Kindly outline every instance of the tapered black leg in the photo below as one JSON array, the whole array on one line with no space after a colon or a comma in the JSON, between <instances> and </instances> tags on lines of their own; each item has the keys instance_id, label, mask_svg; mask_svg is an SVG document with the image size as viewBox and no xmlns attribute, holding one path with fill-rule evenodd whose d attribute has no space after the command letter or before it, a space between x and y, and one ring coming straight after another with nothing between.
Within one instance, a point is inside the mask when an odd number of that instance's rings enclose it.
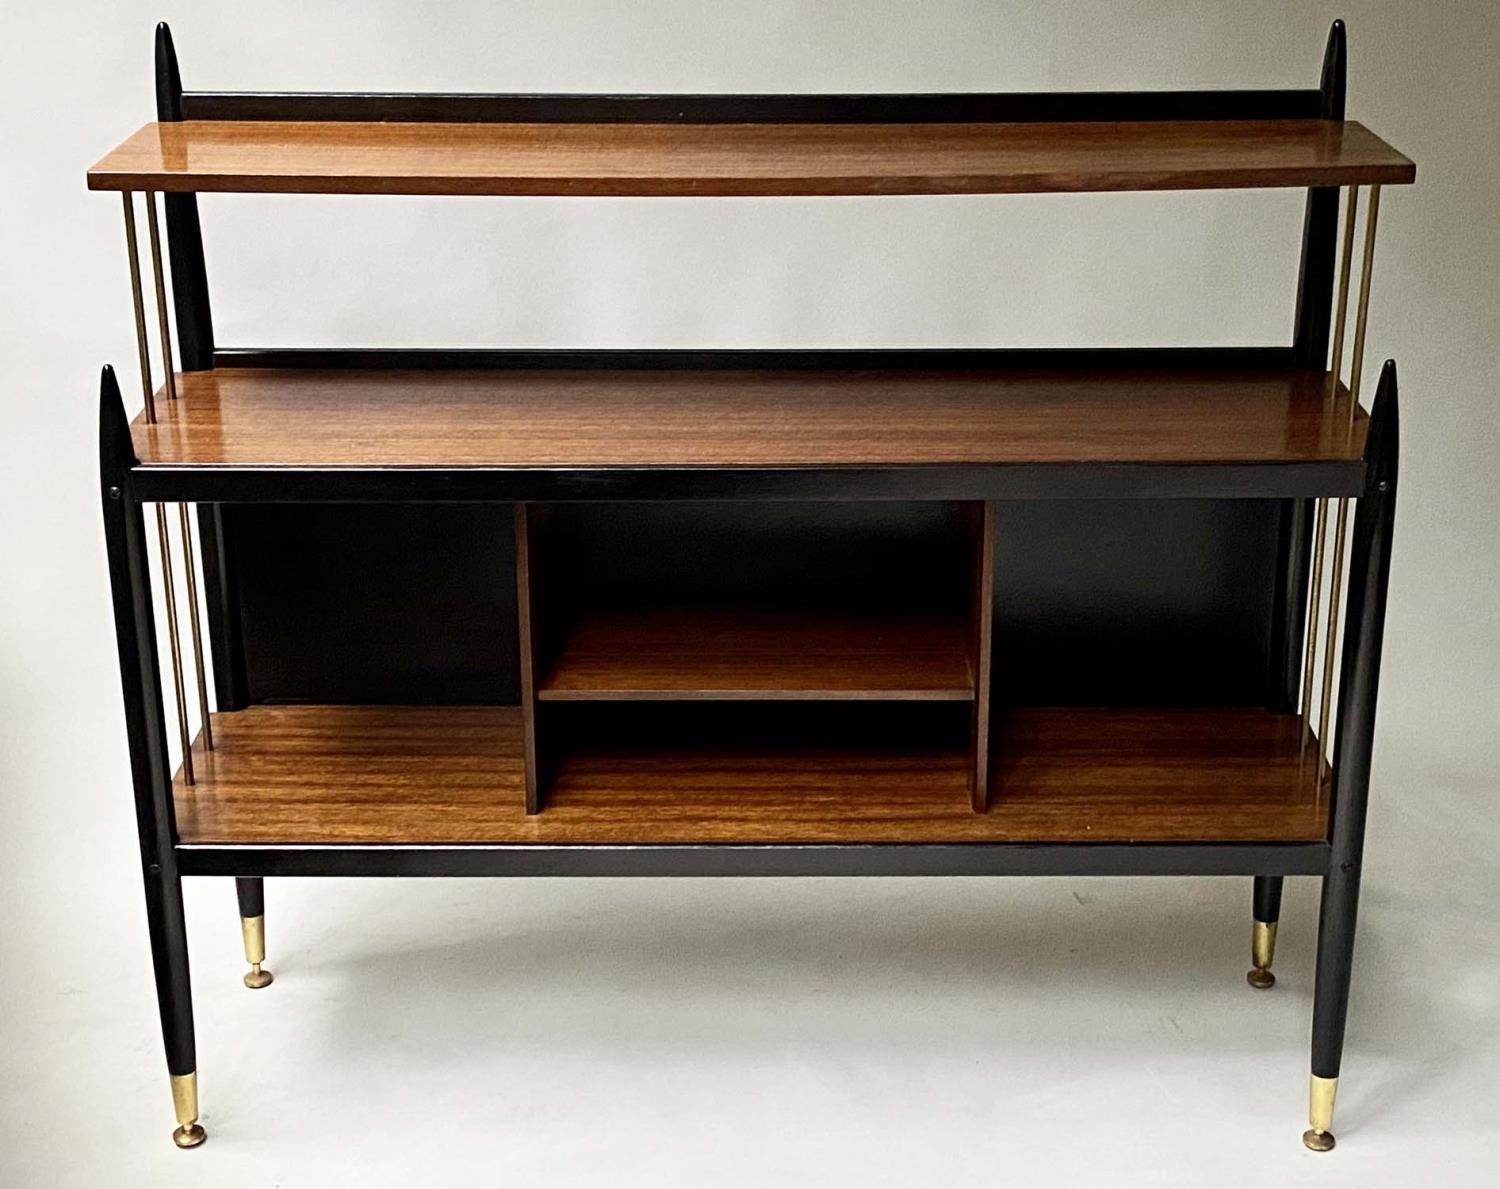
<instances>
[{"instance_id":1,"label":"tapered black leg","mask_svg":"<svg viewBox=\"0 0 1500 1189\"><path fill-rule=\"evenodd\" d=\"M264 880L259 877L236 878L236 889L241 920L245 957L251 968L244 977L245 987L259 989L269 985L273 980L272 972L261 967L265 957L264 906Z\"/></svg>"},{"instance_id":2,"label":"tapered black leg","mask_svg":"<svg viewBox=\"0 0 1500 1189\"><path fill-rule=\"evenodd\" d=\"M1360 884L1372 747L1396 494L1398 420L1395 366L1386 362L1373 410L1366 450L1367 482L1355 522L1346 636L1341 665L1332 808L1330 869L1322 884L1312 1040L1310 1126L1303 1140L1313 1150L1325 1151L1335 1146L1331 1126L1345 1033Z\"/></svg>"},{"instance_id":3,"label":"tapered black leg","mask_svg":"<svg viewBox=\"0 0 1500 1189\"><path fill-rule=\"evenodd\" d=\"M195 1042L181 881L173 848L176 833L172 804L144 524L141 509L127 490L128 472L134 461L124 409L112 370L106 367L101 381L100 448L103 511L148 921L159 1008L177 1123L173 1138L180 1147L196 1147L206 1136L198 1121Z\"/></svg>"},{"instance_id":4,"label":"tapered black leg","mask_svg":"<svg viewBox=\"0 0 1500 1189\"><path fill-rule=\"evenodd\" d=\"M1275 977L1271 969L1283 887L1283 878L1279 876L1261 876L1254 879L1253 927L1252 936L1252 967L1247 974L1247 982L1256 989L1268 989L1275 985Z\"/></svg>"}]
</instances>

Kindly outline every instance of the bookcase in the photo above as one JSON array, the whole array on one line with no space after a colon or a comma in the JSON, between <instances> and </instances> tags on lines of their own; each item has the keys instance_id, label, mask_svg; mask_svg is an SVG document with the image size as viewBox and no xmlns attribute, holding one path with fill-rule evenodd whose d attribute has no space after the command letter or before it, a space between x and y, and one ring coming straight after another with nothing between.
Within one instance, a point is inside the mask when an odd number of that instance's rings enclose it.
<instances>
[{"instance_id":1,"label":"bookcase","mask_svg":"<svg viewBox=\"0 0 1500 1189\"><path fill-rule=\"evenodd\" d=\"M202 1143L181 882L186 875L236 878L251 987L264 987L266 876L1203 875L1253 880L1252 987L1269 988L1283 877L1321 876L1308 1147L1330 1149L1352 959L1397 475L1397 378L1387 360L1368 408L1360 400L1381 189L1414 181L1413 163L1345 114L1345 36L1334 24L1317 88L1062 94L640 96L244 93L183 90L169 30L157 29L157 117L88 171L89 188L122 192L144 407L131 419L112 368L103 369L100 412L101 488L150 933L180 1147ZM469 350L224 348L215 339L196 195L208 192L631 197L1003 194L1279 187L1307 191L1291 341L1259 347L879 350ZM143 269L135 194L143 194L150 270ZM156 633L165 626L171 671L164 692Z\"/></svg>"}]
</instances>

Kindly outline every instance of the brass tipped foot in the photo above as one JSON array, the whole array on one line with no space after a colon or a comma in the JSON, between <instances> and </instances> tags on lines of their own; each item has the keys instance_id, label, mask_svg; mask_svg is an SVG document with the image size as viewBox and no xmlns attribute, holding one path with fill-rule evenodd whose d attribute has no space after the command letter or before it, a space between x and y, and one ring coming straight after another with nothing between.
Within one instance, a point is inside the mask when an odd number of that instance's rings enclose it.
<instances>
[{"instance_id":1,"label":"brass tipped foot","mask_svg":"<svg viewBox=\"0 0 1500 1189\"><path fill-rule=\"evenodd\" d=\"M1252 942L1252 969L1246 974L1247 981L1251 987L1263 990L1275 986L1276 979L1270 968L1273 961L1277 923L1255 921Z\"/></svg>"},{"instance_id":2,"label":"brass tipped foot","mask_svg":"<svg viewBox=\"0 0 1500 1189\"><path fill-rule=\"evenodd\" d=\"M201 1125L195 1122L175 1129L172 1136L174 1144L179 1148L188 1149L201 1145L206 1139L206 1132Z\"/></svg>"},{"instance_id":3,"label":"brass tipped foot","mask_svg":"<svg viewBox=\"0 0 1500 1189\"><path fill-rule=\"evenodd\" d=\"M1331 1127L1338 1085L1338 1078L1324 1078L1312 1074L1310 1082L1309 1117L1310 1127L1303 1135L1304 1145L1311 1150L1322 1152L1333 1150L1336 1142Z\"/></svg>"},{"instance_id":4,"label":"brass tipped foot","mask_svg":"<svg viewBox=\"0 0 1500 1189\"><path fill-rule=\"evenodd\" d=\"M271 984L273 980L272 972L261 969L265 958L264 929L264 916L254 917L242 917L242 932L246 961L251 964L251 969L244 977L243 982L246 987L252 989L261 989Z\"/></svg>"},{"instance_id":5,"label":"brass tipped foot","mask_svg":"<svg viewBox=\"0 0 1500 1189\"><path fill-rule=\"evenodd\" d=\"M263 969L259 963L253 963L251 970L244 975L243 982L248 989L261 989L273 983L273 974L268 970Z\"/></svg>"},{"instance_id":6,"label":"brass tipped foot","mask_svg":"<svg viewBox=\"0 0 1500 1189\"><path fill-rule=\"evenodd\" d=\"M198 1105L196 1071L183 1075L171 1075L171 1084L175 1115L179 1125L173 1133L173 1142L180 1148L187 1149L201 1145L206 1140L206 1132L198 1122Z\"/></svg>"},{"instance_id":7,"label":"brass tipped foot","mask_svg":"<svg viewBox=\"0 0 1500 1189\"><path fill-rule=\"evenodd\" d=\"M1246 978L1249 985L1256 989L1269 989L1275 985L1276 981L1274 973L1268 969L1258 967L1254 967L1247 972Z\"/></svg>"}]
</instances>

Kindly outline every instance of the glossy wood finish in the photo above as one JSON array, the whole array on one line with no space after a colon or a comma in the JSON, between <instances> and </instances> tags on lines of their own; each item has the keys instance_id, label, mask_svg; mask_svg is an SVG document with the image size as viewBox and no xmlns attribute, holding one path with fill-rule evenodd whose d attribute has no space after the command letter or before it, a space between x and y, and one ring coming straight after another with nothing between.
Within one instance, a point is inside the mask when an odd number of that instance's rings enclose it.
<instances>
[{"instance_id":1,"label":"glossy wood finish","mask_svg":"<svg viewBox=\"0 0 1500 1189\"><path fill-rule=\"evenodd\" d=\"M87 177L91 189L378 194L672 196L1006 193L1326 186L1407 183L1415 177L1412 163L1357 122L1308 120L948 124L481 124L190 121L147 124L94 166Z\"/></svg>"},{"instance_id":2,"label":"glossy wood finish","mask_svg":"<svg viewBox=\"0 0 1500 1189\"><path fill-rule=\"evenodd\" d=\"M1311 841L1325 838L1328 811L1300 748L1296 719L1255 710L1188 711L1014 710L999 725L990 811L975 815L969 805L970 762L962 731L881 730L854 747L849 733L776 746L672 741L681 721L641 721L639 740L579 735L560 758L542 814L524 813L520 711L508 708L261 707L215 716L215 752L196 751L197 786L174 785L178 829L186 844L470 843L1041 842ZM949 714L959 708L934 704L891 710ZM697 708L727 717L731 706ZM847 711L861 717L878 709L866 706Z\"/></svg>"},{"instance_id":3,"label":"glossy wood finish","mask_svg":"<svg viewBox=\"0 0 1500 1189\"><path fill-rule=\"evenodd\" d=\"M972 809L982 813L987 806L989 793L989 769L993 714L992 706L994 635L996 538L998 507L993 500L970 506L974 537L973 560L973 593L971 611L971 662L975 676L974 707L971 721L972 777L970 790Z\"/></svg>"},{"instance_id":4,"label":"glossy wood finish","mask_svg":"<svg viewBox=\"0 0 1500 1189\"><path fill-rule=\"evenodd\" d=\"M960 613L890 605L765 604L742 606L696 605L642 605L560 609L556 613L564 622L560 645L537 692L543 701L621 700L971 700L975 681L964 619Z\"/></svg>"},{"instance_id":5,"label":"glossy wood finish","mask_svg":"<svg viewBox=\"0 0 1500 1189\"><path fill-rule=\"evenodd\" d=\"M515 567L517 592L517 620L521 726L523 747L525 803L527 814L539 812L542 799L542 773L536 722L539 639L537 621L536 590L532 543L532 505L518 502L514 508Z\"/></svg>"},{"instance_id":6,"label":"glossy wood finish","mask_svg":"<svg viewBox=\"0 0 1500 1189\"><path fill-rule=\"evenodd\" d=\"M560 370L404 371L229 369L180 375L177 401L158 400L158 424L138 418L131 429L137 455L144 467L473 468L644 467L810 467L1055 463L1259 463L1358 462L1368 420L1361 411L1350 428L1347 391L1327 400L1325 377L1308 371L1079 369L961 371L574 371Z\"/></svg>"}]
</instances>

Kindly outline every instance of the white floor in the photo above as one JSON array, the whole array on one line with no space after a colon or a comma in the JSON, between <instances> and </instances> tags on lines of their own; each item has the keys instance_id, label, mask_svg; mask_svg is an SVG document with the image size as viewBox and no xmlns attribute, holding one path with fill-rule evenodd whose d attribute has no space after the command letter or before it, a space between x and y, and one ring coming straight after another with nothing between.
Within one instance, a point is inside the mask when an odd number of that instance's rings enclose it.
<instances>
[{"instance_id":1,"label":"white floor","mask_svg":"<svg viewBox=\"0 0 1500 1189\"><path fill-rule=\"evenodd\" d=\"M99 864L63 880L32 850L9 863L3 988L5 1076L0 1081L0 1184L28 1189L57 1186L609 1185L613 1186L1382 1185L1489 1184L1500 1170L1500 957L1487 914L1500 899L1494 821L1465 831L1457 808L1483 795L1382 752L1335 1153L1315 1156L1302 1148L1317 881L1289 880L1273 992L1248 989L1249 880L278 881L267 888L271 989L245 991L230 881L188 883L206 1146L175 1150L128 815L54 824Z\"/></svg>"}]
</instances>

